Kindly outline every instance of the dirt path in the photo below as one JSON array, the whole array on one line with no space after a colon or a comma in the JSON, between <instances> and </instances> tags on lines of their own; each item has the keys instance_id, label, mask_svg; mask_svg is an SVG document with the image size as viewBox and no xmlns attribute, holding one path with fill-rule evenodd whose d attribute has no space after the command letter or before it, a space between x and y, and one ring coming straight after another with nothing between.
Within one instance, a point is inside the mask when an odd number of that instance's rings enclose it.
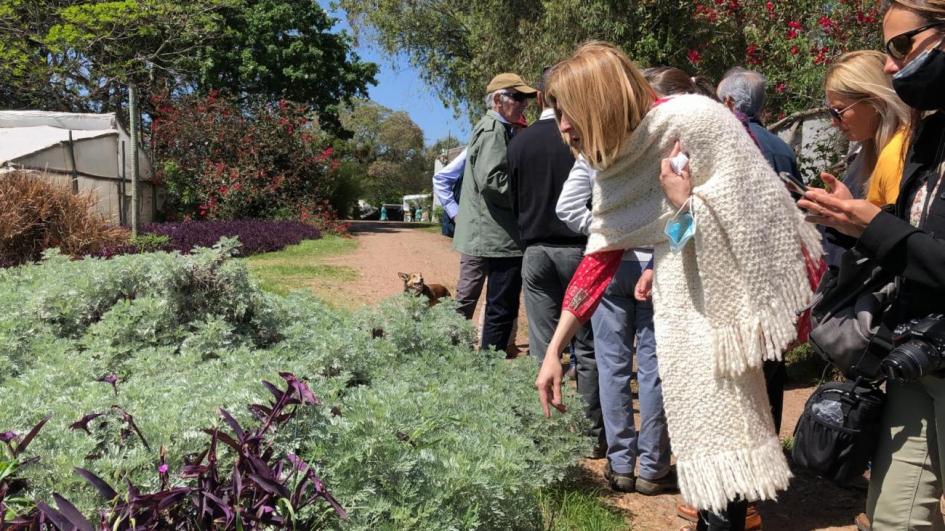
<instances>
[{"instance_id":1,"label":"dirt path","mask_svg":"<svg viewBox=\"0 0 945 531\"><path fill-rule=\"evenodd\" d=\"M359 244L355 252L323 260L325 264L346 266L359 272L357 279L340 286L328 287L315 287L315 291L330 290L333 299L343 298L355 306L375 303L402 291L402 283L397 276L398 272L422 272L427 282L443 284L454 293L459 269L459 256L451 247L449 239L429 230L386 227L375 224L354 227L353 234ZM841 489L801 471L795 471L796 476L789 490L781 495L777 503L769 502L761 505L765 531L821 530L853 530L852 519L865 507L865 482L852 489ZM585 481L607 493L608 502L625 511L635 530L675 530L682 522L675 517L676 495L649 497L636 494L614 494L607 486L602 476L604 461L585 460ZM806 401L813 388L790 389L786 392L781 437L790 436ZM517 342L524 350L527 346L527 326L520 325ZM520 323L525 323L524 308L520 314ZM484 303L481 299L477 314Z\"/></svg>"}]
</instances>

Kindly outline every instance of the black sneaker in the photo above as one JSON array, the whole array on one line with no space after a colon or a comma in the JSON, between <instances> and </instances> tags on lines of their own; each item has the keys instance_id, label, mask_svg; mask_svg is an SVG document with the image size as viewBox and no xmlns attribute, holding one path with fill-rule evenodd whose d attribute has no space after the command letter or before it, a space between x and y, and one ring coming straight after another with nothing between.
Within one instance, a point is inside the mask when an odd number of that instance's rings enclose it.
<instances>
[{"instance_id":1,"label":"black sneaker","mask_svg":"<svg viewBox=\"0 0 945 531\"><path fill-rule=\"evenodd\" d=\"M618 492L631 493L635 491L635 488L637 479L633 473L617 473L613 471L609 462L605 465L604 476L613 490Z\"/></svg>"},{"instance_id":2,"label":"black sneaker","mask_svg":"<svg viewBox=\"0 0 945 531\"><path fill-rule=\"evenodd\" d=\"M639 477L636 478L635 487L636 492L644 495L651 496L678 491L678 481L675 466L672 466L664 476L658 479L650 480Z\"/></svg>"},{"instance_id":3,"label":"black sneaker","mask_svg":"<svg viewBox=\"0 0 945 531\"><path fill-rule=\"evenodd\" d=\"M607 456L608 446L606 441L600 442L591 449L591 451L587 457L588 459L597 460L605 458Z\"/></svg>"}]
</instances>

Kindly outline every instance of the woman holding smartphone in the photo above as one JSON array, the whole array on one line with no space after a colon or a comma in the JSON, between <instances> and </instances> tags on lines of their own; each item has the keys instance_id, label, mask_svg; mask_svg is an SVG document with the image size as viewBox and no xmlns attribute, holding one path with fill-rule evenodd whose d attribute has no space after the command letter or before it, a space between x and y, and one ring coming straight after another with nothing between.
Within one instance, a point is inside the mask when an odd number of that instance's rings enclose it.
<instances>
[{"instance_id":1,"label":"woman holding smartphone","mask_svg":"<svg viewBox=\"0 0 945 531\"><path fill-rule=\"evenodd\" d=\"M882 21L886 52L885 72L892 75L892 86L903 101L921 115L912 132L898 196L891 213L868 201L854 198L845 184L825 175L826 190L809 190L798 204L810 212L809 220L832 228L855 239L856 249L899 279L900 288L883 321L890 330L902 325L908 330L912 320L936 319L945 312L945 189L941 184L945 173L945 50L945 0L893 0ZM872 463L867 509L868 522L859 522L878 531L897 529L945 529L940 504L945 474L945 380L941 372L927 369L929 373L916 378L888 381L881 436ZM936 357L945 354L933 349Z\"/></svg>"}]
</instances>

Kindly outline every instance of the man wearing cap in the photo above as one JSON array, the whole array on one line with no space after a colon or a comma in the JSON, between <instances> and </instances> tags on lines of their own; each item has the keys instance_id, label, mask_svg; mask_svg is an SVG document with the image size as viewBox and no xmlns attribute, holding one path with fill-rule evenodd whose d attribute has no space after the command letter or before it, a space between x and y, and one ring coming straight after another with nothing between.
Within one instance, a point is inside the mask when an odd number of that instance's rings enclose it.
<instances>
[{"instance_id":1,"label":"man wearing cap","mask_svg":"<svg viewBox=\"0 0 945 531\"><path fill-rule=\"evenodd\" d=\"M511 125L520 120L530 98L535 96L537 91L526 84L517 74L503 73L494 77L487 86L485 101L488 111L473 129L466 151L466 163L462 179L461 196L454 237L454 248L464 255L483 258L487 273L487 291L484 323L480 348L504 350L509 342L513 321L518 314L521 285L522 253L507 168L507 146L511 136Z\"/></svg>"}]
</instances>

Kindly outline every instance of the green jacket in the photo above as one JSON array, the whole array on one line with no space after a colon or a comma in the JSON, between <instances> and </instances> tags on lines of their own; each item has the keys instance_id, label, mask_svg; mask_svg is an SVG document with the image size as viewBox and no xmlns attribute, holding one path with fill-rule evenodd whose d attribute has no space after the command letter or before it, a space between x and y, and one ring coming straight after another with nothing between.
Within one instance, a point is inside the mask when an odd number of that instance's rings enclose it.
<instances>
[{"instance_id":1,"label":"green jacket","mask_svg":"<svg viewBox=\"0 0 945 531\"><path fill-rule=\"evenodd\" d=\"M513 211L513 202L506 158L509 133L495 111L489 111L477 124L473 130L467 149L467 158L464 171L454 238L454 248L463 254L481 257L514 257L522 255L517 224L517 218Z\"/></svg>"}]
</instances>

